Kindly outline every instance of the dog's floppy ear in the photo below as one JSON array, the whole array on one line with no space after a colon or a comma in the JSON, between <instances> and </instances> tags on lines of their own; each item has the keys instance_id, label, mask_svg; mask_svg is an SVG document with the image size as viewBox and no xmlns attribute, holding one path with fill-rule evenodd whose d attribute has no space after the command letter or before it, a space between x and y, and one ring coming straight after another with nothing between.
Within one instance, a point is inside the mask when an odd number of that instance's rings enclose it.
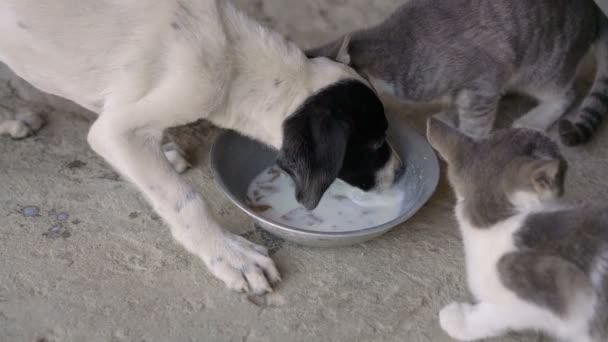
<instances>
[{"instance_id":1,"label":"dog's floppy ear","mask_svg":"<svg viewBox=\"0 0 608 342\"><path fill-rule=\"evenodd\" d=\"M338 62L343 64L350 65L351 63L351 59L349 50L350 44L351 39L349 35L346 36L338 40L321 47L313 49L306 51L306 56L310 58L319 57L327 57Z\"/></svg>"},{"instance_id":2,"label":"dog's floppy ear","mask_svg":"<svg viewBox=\"0 0 608 342\"><path fill-rule=\"evenodd\" d=\"M454 162L454 160L457 156L457 152L467 148L471 148L474 142L467 136L458 130L435 118L430 118L427 122L427 138L432 147L439 152L442 158L449 163Z\"/></svg>"},{"instance_id":3,"label":"dog's floppy ear","mask_svg":"<svg viewBox=\"0 0 608 342\"><path fill-rule=\"evenodd\" d=\"M277 161L278 166L290 175L296 185L296 198L307 210L312 210L317 207L324 193L337 177L342 167L347 145L348 133L348 128L345 122L334 119L328 110L319 112L301 112L286 120L283 125L283 143Z\"/></svg>"}]
</instances>

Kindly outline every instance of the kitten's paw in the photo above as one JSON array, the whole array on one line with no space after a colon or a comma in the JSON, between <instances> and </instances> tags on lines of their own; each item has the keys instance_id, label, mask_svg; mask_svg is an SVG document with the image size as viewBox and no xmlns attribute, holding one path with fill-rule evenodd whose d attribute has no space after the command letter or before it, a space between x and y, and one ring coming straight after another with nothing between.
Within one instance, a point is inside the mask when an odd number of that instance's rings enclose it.
<instances>
[{"instance_id":1,"label":"kitten's paw","mask_svg":"<svg viewBox=\"0 0 608 342\"><path fill-rule=\"evenodd\" d=\"M466 316L472 307L470 304L462 303L451 303L442 309L439 314L439 320L441 328L451 337L460 341L473 341L474 339L468 331L466 321Z\"/></svg>"},{"instance_id":2,"label":"kitten's paw","mask_svg":"<svg viewBox=\"0 0 608 342\"><path fill-rule=\"evenodd\" d=\"M517 120L512 124L513 129L514 128L522 128L534 130L543 133L545 133L547 128L546 123L542 122L541 121L528 118L521 118Z\"/></svg>"},{"instance_id":3,"label":"kitten's paw","mask_svg":"<svg viewBox=\"0 0 608 342\"><path fill-rule=\"evenodd\" d=\"M44 125L44 121L40 115L30 111L26 111L17 114L14 119L0 121L0 135L7 135L14 139L22 139L32 135Z\"/></svg>"},{"instance_id":4,"label":"kitten's paw","mask_svg":"<svg viewBox=\"0 0 608 342\"><path fill-rule=\"evenodd\" d=\"M5 120L0 123L0 135L7 135L14 139L21 139L25 138L29 136L33 133L31 129L23 122L19 120Z\"/></svg>"},{"instance_id":5,"label":"kitten's paw","mask_svg":"<svg viewBox=\"0 0 608 342\"><path fill-rule=\"evenodd\" d=\"M185 157L185 152L175 143L171 142L163 145L163 151L167 159L173 167L176 172L182 173L192 166Z\"/></svg>"},{"instance_id":6,"label":"kitten's paw","mask_svg":"<svg viewBox=\"0 0 608 342\"><path fill-rule=\"evenodd\" d=\"M279 273L273 261L269 256L266 248L255 244L241 237L227 233L223 244L206 262L209 269L215 276L221 280L231 289L240 292L244 292L256 294L261 294L272 292L271 284L281 280Z\"/></svg>"},{"instance_id":7,"label":"kitten's paw","mask_svg":"<svg viewBox=\"0 0 608 342\"><path fill-rule=\"evenodd\" d=\"M29 110L25 110L27 111L20 112L16 115L16 119L26 124L30 129L33 133L38 131L44 126L45 122L42 116L38 113Z\"/></svg>"},{"instance_id":8,"label":"kitten's paw","mask_svg":"<svg viewBox=\"0 0 608 342\"><path fill-rule=\"evenodd\" d=\"M561 141L565 146L575 146L586 142L591 138L591 134L588 128L581 123L575 124L565 118L559 121L558 129Z\"/></svg>"}]
</instances>

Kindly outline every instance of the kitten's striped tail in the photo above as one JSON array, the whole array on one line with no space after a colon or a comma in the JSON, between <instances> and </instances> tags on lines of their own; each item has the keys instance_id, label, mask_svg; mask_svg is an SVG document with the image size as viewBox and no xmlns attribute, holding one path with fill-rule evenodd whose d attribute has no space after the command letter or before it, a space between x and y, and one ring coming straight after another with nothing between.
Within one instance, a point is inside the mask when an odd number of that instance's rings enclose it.
<instances>
[{"instance_id":1,"label":"kitten's striped tail","mask_svg":"<svg viewBox=\"0 0 608 342\"><path fill-rule=\"evenodd\" d=\"M560 120L559 125L559 133L563 144L567 146L574 146L588 142L608 113L608 20L600 11L600 25L599 34L596 43L596 56L597 68L595 80L589 93L582 103L576 116L572 120L564 119Z\"/></svg>"}]
</instances>

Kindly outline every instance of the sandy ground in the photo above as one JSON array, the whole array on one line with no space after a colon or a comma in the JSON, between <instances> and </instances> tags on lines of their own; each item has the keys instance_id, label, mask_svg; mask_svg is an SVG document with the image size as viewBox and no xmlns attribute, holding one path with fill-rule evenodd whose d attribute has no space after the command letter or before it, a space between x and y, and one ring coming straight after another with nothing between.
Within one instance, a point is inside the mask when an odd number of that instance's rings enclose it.
<instances>
[{"instance_id":1,"label":"sandy ground","mask_svg":"<svg viewBox=\"0 0 608 342\"><path fill-rule=\"evenodd\" d=\"M409 341L450 341L438 327L437 314L442 306L453 300L467 300L461 243L452 213L453 198L444 180L429 204L412 219L385 236L363 245L339 249L312 249L285 243L275 245L274 256L284 280L274 295L262 300L254 300L228 291L206 272L203 264L173 241L169 231L134 188L119 177L86 146L85 135L94 117L73 105L26 88L5 69L0 69L0 103L9 110L28 108L44 109L49 123L37 136L24 140L0 139L0 341ZM379 21L403 0L240 0L238 5L306 48L318 44L349 30ZM265 240L263 235L253 230L251 222L223 197L215 187L207 166L208 147L219 131L203 123L177 130L175 134L195 159L195 167L185 175L215 202L211 203L218 217L226 226L259 242ZM571 164L568 198L577 202L606 202L608 185L604 178L608 160L608 132L604 129L593 143L585 147L564 150ZM399 108L421 130L425 115L433 111ZM505 101L503 116L509 119L527 108L518 101ZM544 341L539 336L513 335L496 341Z\"/></svg>"}]
</instances>

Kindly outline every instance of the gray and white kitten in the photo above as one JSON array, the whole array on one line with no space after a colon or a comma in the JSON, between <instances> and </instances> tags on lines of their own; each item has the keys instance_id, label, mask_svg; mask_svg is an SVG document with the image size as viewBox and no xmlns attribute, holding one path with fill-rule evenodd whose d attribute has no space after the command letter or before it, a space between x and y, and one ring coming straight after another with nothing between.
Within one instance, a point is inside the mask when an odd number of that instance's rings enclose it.
<instances>
[{"instance_id":1,"label":"gray and white kitten","mask_svg":"<svg viewBox=\"0 0 608 342\"><path fill-rule=\"evenodd\" d=\"M351 65L370 80L379 91L390 93L408 102L426 102L448 98L452 100L458 112L460 129L471 136L480 137L489 133L493 127L499 99L509 90L531 95L539 101L539 105L515 123L515 127L527 127L543 131L547 129L571 107L575 100L572 84L578 65L594 43L597 47L597 74L592 89L572 121L562 120L559 125L561 140L567 145L575 145L588 141L608 111L608 20L592 0L410 0L385 21L377 26L356 32L322 47L308 51L307 56L326 56Z\"/></svg>"},{"instance_id":2,"label":"gray and white kitten","mask_svg":"<svg viewBox=\"0 0 608 342\"><path fill-rule=\"evenodd\" d=\"M567 163L562 157L556 144L540 132L524 129L499 130L482 139L476 140L435 119L428 122L427 135L429 141L448 164L448 177L457 198L455 212L463 239L469 289L475 298L475 304L453 303L442 309L439 315L441 327L456 340L471 341L500 335L510 331L536 330L565 341L578 342L608 342L608 209L562 206L555 202L563 193Z\"/></svg>"}]
</instances>

